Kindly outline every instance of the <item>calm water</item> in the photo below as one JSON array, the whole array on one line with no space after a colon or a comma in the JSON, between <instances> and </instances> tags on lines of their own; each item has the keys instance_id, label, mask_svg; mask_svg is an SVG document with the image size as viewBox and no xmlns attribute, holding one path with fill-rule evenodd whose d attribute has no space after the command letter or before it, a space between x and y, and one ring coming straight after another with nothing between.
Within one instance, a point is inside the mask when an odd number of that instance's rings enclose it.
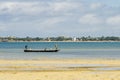
<instances>
[{"instance_id":1,"label":"calm water","mask_svg":"<svg viewBox=\"0 0 120 80\"><path fill-rule=\"evenodd\" d=\"M77 58L81 59L79 58L97 58L114 59L119 59L120 57L120 42L0 42L0 59L42 59L47 58L58 59L62 59L66 58L65 59ZM36 49L53 48L56 43L60 49L60 51L56 53L52 52L54 53L41 53L43 52L37 53L34 52L30 53L25 53L23 52L25 44L26 46L27 44L29 48Z\"/></svg>"}]
</instances>

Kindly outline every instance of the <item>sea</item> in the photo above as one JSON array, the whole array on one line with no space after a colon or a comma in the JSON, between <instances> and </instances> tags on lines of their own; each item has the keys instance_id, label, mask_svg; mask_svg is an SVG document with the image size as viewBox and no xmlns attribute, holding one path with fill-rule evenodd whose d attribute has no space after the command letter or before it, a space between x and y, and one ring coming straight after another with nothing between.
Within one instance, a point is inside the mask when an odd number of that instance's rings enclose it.
<instances>
[{"instance_id":1,"label":"sea","mask_svg":"<svg viewBox=\"0 0 120 80\"><path fill-rule=\"evenodd\" d=\"M120 42L0 42L0 59L15 60L13 59L18 60L31 60L48 59L120 59ZM54 49L54 46L57 45L60 50L59 52L24 52L25 46L26 45L29 47L27 48L34 49L46 49L44 48L50 49Z\"/></svg>"}]
</instances>

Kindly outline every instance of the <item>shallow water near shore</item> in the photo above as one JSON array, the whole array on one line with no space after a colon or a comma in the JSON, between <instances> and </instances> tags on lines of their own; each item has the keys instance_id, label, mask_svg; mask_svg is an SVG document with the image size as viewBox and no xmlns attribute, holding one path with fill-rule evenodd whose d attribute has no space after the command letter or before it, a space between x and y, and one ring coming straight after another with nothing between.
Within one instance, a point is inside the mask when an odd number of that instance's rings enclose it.
<instances>
[{"instance_id":1,"label":"shallow water near shore","mask_svg":"<svg viewBox=\"0 0 120 80\"><path fill-rule=\"evenodd\" d=\"M106 59L119 59L120 57L120 42L0 42L0 59L19 59L24 60L28 59L32 60L37 59L35 60L40 59L75 59L73 58L78 59L97 59L101 58ZM46 48L51 49L49 48L54 48L54 45L57 44L60 50L60 51L56 53L54 52L45 52L47 53L41 52L37 53L35 52L25 53L24 50L24 46L27 45L28 45L29 48L34 49L42 49Z\"/></svg>"}]
</instances>

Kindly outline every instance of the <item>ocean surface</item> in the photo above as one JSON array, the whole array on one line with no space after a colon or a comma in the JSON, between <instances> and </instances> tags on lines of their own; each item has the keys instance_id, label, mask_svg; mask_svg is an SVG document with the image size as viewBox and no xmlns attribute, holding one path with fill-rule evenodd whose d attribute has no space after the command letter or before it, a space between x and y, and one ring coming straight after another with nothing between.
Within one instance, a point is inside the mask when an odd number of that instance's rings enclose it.
<instances>
[{"instance_id":1,"label":"ocean surface","mask_svg":"<svg viewBox=\"0 0 120 80\"><path fill-rule=\"evenodd\" d=\"M27 60L25 59L29 60L46 59L120 59L120 42L0 42L0 59L14 59ZM35 49L42 49L47 48L49 49L54 48L54 44L55 45L57 44L60 50L59 52L37 52L37 53L35 52L25 53L24 50L25 45L28 45L28 48Z\"/></svg>"}]
</instances>

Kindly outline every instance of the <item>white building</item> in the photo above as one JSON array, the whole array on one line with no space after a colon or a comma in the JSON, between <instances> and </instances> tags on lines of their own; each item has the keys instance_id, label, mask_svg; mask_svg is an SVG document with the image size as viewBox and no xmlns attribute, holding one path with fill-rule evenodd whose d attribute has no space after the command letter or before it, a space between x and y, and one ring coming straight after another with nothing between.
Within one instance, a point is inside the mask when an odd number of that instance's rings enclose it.
<instances>
[{"instance_id":1,"label":"white building","mask_svg":"<svg viewBox=\"0 0 120 80\"><path fill-rule=\"evenodd\" d=\"M75 37L74 36L73 41L77 41L77 38Z\"/></svg>"}]
</instances>

